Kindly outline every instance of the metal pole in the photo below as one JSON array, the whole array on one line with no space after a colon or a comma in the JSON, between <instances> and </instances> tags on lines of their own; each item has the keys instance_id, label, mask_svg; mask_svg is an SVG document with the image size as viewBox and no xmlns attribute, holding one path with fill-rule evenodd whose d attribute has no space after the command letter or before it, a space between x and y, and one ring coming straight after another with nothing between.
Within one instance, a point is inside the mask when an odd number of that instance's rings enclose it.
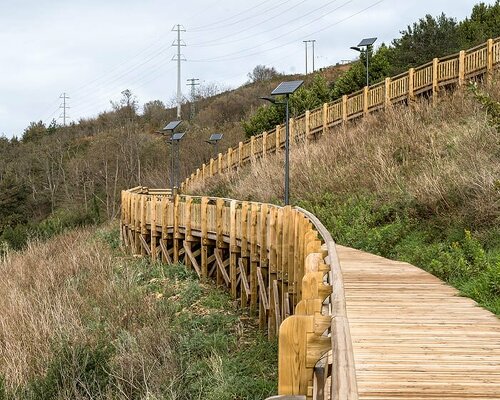
<instances>
[{"instance_id":1,"label":"metal pole","mask_svg":"<svg viewBox=\"0 0 500 400\"><path fill-rule=\"evenodd\" d=\"M174 193L175 185L175 146L174 148L175 144L173 140L171 142L171 180L170 185L172 189L172 194Z\"/></svg>"},{"instance_id":2,"label":"metal pole","mask_svg":"<svg viewBox=\"0 0 500 400\"><path fill-rule=\"evenodd\" d=\"M317 40L312 40L312 72L315 72L315 41Z\"/></svg>"},{"instance_id":3,"label":"metal pole","mask_svg":"<svg viewBox=\"0 0 500 400\"><path fill-rule=\"evenodd\" d=\"M286 98L286 128L285 149L285 206L289 205L289 96L287 93Z\"/></svg>"},{"instance_id":4,"label":"metal pole","mask_svg":"<svg viewBox=\"0 0 500 400\"><path fill-rule=\"evenodd\" d=\"M307 76L308 72L308 41L304 41L305 47L305 73Z\"/></svg>"},{"instance_id":5,"label":"metal pole","mask_svg":"<svg viewBox=\"0 0 500 400\"><path fill-rule=\"evenodd\" d=\"M369 87L369 46L366 46L366 86Z\"/></svg>"},{"instance_id":6,"label":"metal pole","mask_svg":"<svg viewBox=\"0 0 500 400\"><path fill-rule=\"evenodd\" d=\"M217 158L219 153L219 148L218 141L216 141L215 144L215 158Z\"/></svg>"}]
</instances>

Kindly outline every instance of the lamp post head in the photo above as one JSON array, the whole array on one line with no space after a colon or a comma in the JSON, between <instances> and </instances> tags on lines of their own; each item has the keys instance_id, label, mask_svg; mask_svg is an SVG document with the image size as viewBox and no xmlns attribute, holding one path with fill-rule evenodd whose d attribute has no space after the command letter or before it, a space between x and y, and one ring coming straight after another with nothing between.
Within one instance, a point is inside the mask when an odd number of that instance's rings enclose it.
<instances>
[{"instance_id":1,"label":"lamp post head","mask_svg":"<svg viewBox=\"0 0 500 400\"><path fill-rule=\"evenodd\" d=\"M359 47L355 46L352 46L349 48L355 51L360 52L362 51Z\"/></svg>"}]
</instances>

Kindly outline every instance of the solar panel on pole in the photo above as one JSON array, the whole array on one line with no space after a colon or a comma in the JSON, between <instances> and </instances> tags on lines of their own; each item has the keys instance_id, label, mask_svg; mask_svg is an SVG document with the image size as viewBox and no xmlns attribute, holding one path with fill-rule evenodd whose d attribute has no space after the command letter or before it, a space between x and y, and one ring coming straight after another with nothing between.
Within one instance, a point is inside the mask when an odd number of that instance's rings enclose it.
<instances>
[{"instance_id":1,"label":"solar panel on pole","mask_svg":"<svg viewBox=\"0 0 500 400\"><path fill-rule=\"evenodd\" d=\"M302 85L304 81L302 80L298 80L294 81L289 81L280 83L271 93L271 95L288 95L292 94Z\"/></svg>"}]
</instances>

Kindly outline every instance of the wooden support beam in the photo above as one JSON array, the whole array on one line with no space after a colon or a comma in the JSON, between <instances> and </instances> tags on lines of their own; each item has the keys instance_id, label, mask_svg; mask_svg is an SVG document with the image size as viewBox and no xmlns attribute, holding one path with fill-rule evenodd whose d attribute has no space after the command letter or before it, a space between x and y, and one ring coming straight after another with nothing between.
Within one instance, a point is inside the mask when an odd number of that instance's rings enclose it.
<instances>
[{"instance_id":1,"label":"wooden support beam","mask_svg":"<svg viewBox=\"0 0 500 400\"><path fill-rule=\"evenodd\" d=\"M251 293L246 271L246 267L242 258L241 257L238 261L239 265L239 271L243 290L241 290L243 296L244 294L247 300L250 297Z\"/></svg>"},{"instance_id":2,"label":"wooden support beam","mask_svg":"<svg viewBox=\"0 0 500 400\"><path fill-rule=\"evenodd\" d=\"M227 286L229 287L231 282L230 278L226 270L225 264L226 262L223 261L219 249L215 249L214 254L217 266L219 267L218 272L219 270ZM228 259L226 265L230 263Z\"/></svg>"},{"instance_id":3,"label":"wooden support beam","mask_svg":"<svg viewBox=\"0 0 500 400\"><path fill-rule=\"evenodd\" d=\"M258 267L257 268L257 278L259 287L259 291L261 303L264 309L265 310L269 310L270 308L268 299L266 291L267 288L264 282L263 276L262 273L262 268Z\"/></svg>"},{"instance_id":4,"label":"wooden support beam","mask_svg":"<svg viewBox=\"0 0 500 400\"><path fill-rule=\"evenodd\" d=\"M161 240L160 241L160 246L163 254L163 258L167 261L168 264L173 264L172 259L168 250L167 249L167 241L163 239Z\"/></svg>"},{"instance_id":5,"label":"wooden support beam","mask_svg":"<svg viewBox=\"0 0 500 400\"><path fill-rule=\"evenodd\" d=\"M191 264L195 270L199 278L200 277L201 279L201 271L200 266L199 266L195 256L192 252L190 247L192 243L185 241L184 240L183 244L185 252Z\"/></svg>"},{"instance_id":6,"label":"wooden support beam","mask_svg":"<svg viewBox=\"0 0 500 400\"><path fill-rule=\"evenodd\" d=\"M140 241L142 246L143 252L149 256L151 255L151 250L144 236L141 233L140 237Z\"/></svg>"}]
</instances>

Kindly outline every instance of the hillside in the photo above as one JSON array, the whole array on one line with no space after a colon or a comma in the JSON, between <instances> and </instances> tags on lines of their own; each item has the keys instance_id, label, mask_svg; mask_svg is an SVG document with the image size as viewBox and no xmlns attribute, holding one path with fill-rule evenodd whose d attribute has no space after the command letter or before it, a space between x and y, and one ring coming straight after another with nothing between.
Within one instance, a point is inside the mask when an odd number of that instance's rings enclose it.
<instances>
[{"instance_id":1,"label":"hillside","mask_svg":"<svg viewBox=\"0 0 500 400\"><path fill-rule=\"evenodd\" d=\"M31 243L23 253L9 253L0 260L0 271L3 277L0 283L0 400L103 399L201 399L263 398L275 392L276 368L276 346L260 335L253 320L243 318L226 293L209 285L202 284L182 266L166 266L126 256L118 248L119 239L117 229L108 226L98 229L74 230L43 243Z\"/></svg>"},{"instance_id":2,"label":"hillside","mask_svg":"<svg viewBox=\"0 0 500 400\"><path fill-rule=\"evenodd\" d=\"M492 84L474 91L466 90L442 97L435 107L425 101L406 107L396 107L370 116L355 124L336 129L316 143L293 147L291 154L291 201L310 210L322 220L338 243L415 264L446 280L488 308L500 315L500 194L498 178L500 174L500 144L498 140L500 86L497 75ZM256 161L240 171L214 178L203 187L197 187L195 193L268 202L281 203L283 190L283 154Z\"/></svg>"}]
</instances>

